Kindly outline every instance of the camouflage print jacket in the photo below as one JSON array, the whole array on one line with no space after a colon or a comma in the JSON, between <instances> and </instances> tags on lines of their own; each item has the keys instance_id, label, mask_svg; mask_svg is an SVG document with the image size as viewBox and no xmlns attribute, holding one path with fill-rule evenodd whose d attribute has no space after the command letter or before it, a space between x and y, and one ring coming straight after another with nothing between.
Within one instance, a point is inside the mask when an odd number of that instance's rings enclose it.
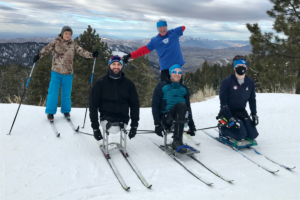
<instances>
[{"instance_id":1,"label":"camouflage print jacket","mask_svg":"<svg viewBox=\"0 0 300 200\"><path fill-rule=\"evenodd\" d=\"M51 70L56 72L60 74L66 75L73 74L73 61L75 53L78 54L83 57L88 58L93 58L92 54L76 44L72 39L68 41L63 40L59 35L54 41L50 43L46 46L40 51L40 58L41 58L46 55L49 51L52 51L53 55L52 66Z\"/></svg>"}]
</instances>

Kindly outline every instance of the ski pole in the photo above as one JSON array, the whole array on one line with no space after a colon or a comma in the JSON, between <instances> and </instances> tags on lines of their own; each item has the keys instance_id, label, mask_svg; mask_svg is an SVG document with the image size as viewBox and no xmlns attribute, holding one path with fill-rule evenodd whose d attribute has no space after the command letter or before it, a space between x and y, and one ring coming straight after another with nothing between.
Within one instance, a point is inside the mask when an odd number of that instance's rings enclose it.
<instances>
[{"instance_id":1,"label":"ski pole","mask_svg":"<svg viewBox=\"0 0 300 200\"><path fill-rule=\"evenodd\" d=\"M94 62L93 67L91 78L89 92L87 103L86 108L84 120L83 127L81 128L84 128L86 119L87 110L89 103L89 97L91 90L93 78L95 66L96 60L96 58L94 58Z\"/></svg>"},{"instance_id":2,"label":"ski pole","mask_svg":"<svg viewBox=\"0 0 300 200\"><path fill-rule=\"evenodd\" d=\"M34 69L36 63L34 63L30 74L28 78L26 86L24 90L23 96L22 96L18 109L13 122L9 133L8 135L10 135L10 134L12 130L16 119L20 108L23 100L25 96L29 82Z\"/></svg>"},{"instance_id":3,"label":"ski pole","mask_svg":"<svg viewBox=\"0 0 300 200\"><path fill-rule=\"evenodd\" d=\"M216 126L212 127L204 128L200 129L196 129L196 131L210 129L217 128L219 126ZM187 132L186 130L185 132Z\"/></svg>"}]
</instances>

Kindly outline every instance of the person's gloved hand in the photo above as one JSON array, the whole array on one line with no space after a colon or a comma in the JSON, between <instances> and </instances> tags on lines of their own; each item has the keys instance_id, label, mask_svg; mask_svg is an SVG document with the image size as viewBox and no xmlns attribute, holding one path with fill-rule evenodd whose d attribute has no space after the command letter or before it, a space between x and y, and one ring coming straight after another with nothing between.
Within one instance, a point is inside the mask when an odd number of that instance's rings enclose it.
<instances>
[{"instance_id":1,"label":"person's gloved hand","mask_svg":"<svg viewBox=\"0 0 300 200\"><path fill-rule=\"evenodd\" d=\"M163 137L163 131L164 131L162 126L160 125L155 125L155 132L158 136Z\"/></svg>"},{"instance_id":2,"label":"person's gloved hand","mask_svg":"<svg viewBox=\"0 0 300 200\"><path fill-rule=\"evenodd\" d=\"M94 134L94 138L99 141L99 140L103 139L100 129L95 129L93 130Z\"/></svg>"},{"instance_id":3,"label":"person's gloved hand","mask_svg":"<svg viewBox=\"0 0 300 200\"><path fill-rule=\"evenodd\" d=\"M98 58L99 54L98 50L97 50L93 52L93 58Z\"/></svg>"},{"instance_id":4,"label":"person's gloved hand","mask_svg":"<svg viewBox=\"0 0 300 200\"><path fill-rule=\"evenodd\" d=\"M33 63L35 63L40 59L39 52L38 53L38 54L34 56L33 61Z\"/></svg>"},{"instance_id":5,"label":"person's gloved hand","mask_svg":"<svg viewBox=\"0 0 300 200\"><path fill-rule=\"evenodd\" d=\"M252 117L252 122L254 126L257 126L259 123L259 117L255 114L253 114Z\"/></svg>"},{"instance_id":6,"label":"person's gloved hand","mask_svg":"<svg viewBox=\"0 0 300 200\"><path fill-rule=\"evenodd\" d=\"M137 132L137 127L131 127L131 128L128 136L130 140L131 138L132 140L133 136L134 138Z\"/></svg>"},{"instance_id":7,"label":"person's gloved hand","mask_svg":"<svg viewBox=\"0 0 300 200\"><path fill-rule=\"evenodd\" d=\"M127 64L129 59L131 58L131 54L130 53L128 54L123 56L123 61L126 65Z\"/></svg>"},{"instance_id":8,"label":"person's gloved hand","mask_svg":"<svg viewBox=\"0 0 300 200\"><path fill-rule=\"evenodd\" d=\"M240 128L240 124L236 118L235 117L231 117L228 121L228 127L231 128Z\"/></svg>"},{"instance_id":9,"label":"person's gloved hand","mask_svg":"<svg viewBox=\"0 0 300 200\"><path fill-rule=\"evenodd\" d=\"M186 133L190 135L191 136L195 136L196 128L195 126L189 126L189 129Z\"/></svg>"}]
</instances>

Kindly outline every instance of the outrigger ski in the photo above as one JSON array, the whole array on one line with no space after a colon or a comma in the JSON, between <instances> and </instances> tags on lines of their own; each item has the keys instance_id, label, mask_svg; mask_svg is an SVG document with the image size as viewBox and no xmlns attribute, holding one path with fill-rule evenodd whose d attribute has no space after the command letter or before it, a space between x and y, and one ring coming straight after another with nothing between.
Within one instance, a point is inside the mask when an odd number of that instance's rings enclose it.
<instances>
[{"instance_id":1,"label":"outrigger ski","mask_svg":"<svg viewBox=\"0 0 300 200\"><path fill-rule=\"evenodd\" d=\"M255 145L248 145L242 148L247 148L252 149L255 153L264 157L268 160L274 163L275 164L276 164L288 170L291 170L296 168L296 166L293 167L289 167L278 162L273 160L259 152L258 151L257 149L252 146L257 146ZM213 129L218 132L220 131Z\"/></svg>"},{"instance_id":2,"label":"outrigger ski","mask_svg":"<svg viewBox=\"0 0 300 200\"><path fill-rule=\"evenodd\" d=\"M232 145L231 145L227 143L225 143L217 137L215 137L203 130L202 130L205 134L209 136L219 142L226 145L227 146L228 146L235 151L240 154L245 158L247 159L258 166L269 172L274 174L275 173L279 171L279 169L277 170L273 170L269 169L266 167L260 164L259 164L251 159L240 151L240 150Z\"/></svg>"}]
</instances>

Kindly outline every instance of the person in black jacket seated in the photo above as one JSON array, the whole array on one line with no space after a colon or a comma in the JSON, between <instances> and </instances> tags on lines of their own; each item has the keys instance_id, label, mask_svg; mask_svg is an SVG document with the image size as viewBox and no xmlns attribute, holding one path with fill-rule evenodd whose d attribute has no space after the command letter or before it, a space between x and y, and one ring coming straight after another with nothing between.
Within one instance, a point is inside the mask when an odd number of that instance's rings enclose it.
<instances>
[{"instance_id":1,"label":"person in black jacket seated","mask_svg":"<svg viewBox=\"0 0 300 200\"><path fill-rule=\"evenodd\" d=\"M258 135L256 127L259 122L257 114L256 105L256 101L255 84L253 80L245 74L247 70L247 61L245 57L237 55L233 60L234 68L235 72L230 76L223 79L221 83L219 95L221 107L219 117L225 121L229 125L227 127L223 126L221 128L221 133L226 136L228 136L236 140L241 140L245 139L249 141L255 145L257 141L253 141ZM248 101L251 112L252 119L251 121L246 109L246 105Z\"/></svg>"},{"instance_id":2,"label":"person in black jacket seated","mask_svg":"<svg viewBox=\"0 0 300 200\"><path fill-rule=\"evenodd\" d=\"M89 101L89 106L91 125L93 129L95 139L99 140L103 139L99 128L98 113L98 109L100 113L100 120L110 119L114 120L110 122L122 122L127 125L131 117L131 128L128 136L131 140L136 134L138 125L139 117L139 101L137 92L134 84L131 80L127 78L123 72L123 62L121 57L117 56L113 56L108 63L108 73L104 76L97 80L94 84L91 91ZM130 109L130 118L129 115L129 107Z\"/></svg>"},{"instance_id":3,"label":"person in black jacket seated","mask_svg":"<svg viewBox=\"0 0 300 200\"><path fill-rule=\"evenodd\" d=\"M171 66L169 70L170 75L165 81L158 83L154 91L152 99L152 112L154 120L155 128L155 133L159 136L163 137L163 129L169 129L174 122L174 132L173 139L172 148L177 151L179 147L183 145L182 139L184 127L184 123L187 121L186 116L187 111L188 113L188 124L190 128L188 132L191 136L195 136L196 128L192 116L190 104L190 94L188 88L180 82L182 75L182 67L178 64L174 64L176 65ZM187 153L192 150L184 147L177 152L181 153Z\"/></svg>"}]
</instances>

